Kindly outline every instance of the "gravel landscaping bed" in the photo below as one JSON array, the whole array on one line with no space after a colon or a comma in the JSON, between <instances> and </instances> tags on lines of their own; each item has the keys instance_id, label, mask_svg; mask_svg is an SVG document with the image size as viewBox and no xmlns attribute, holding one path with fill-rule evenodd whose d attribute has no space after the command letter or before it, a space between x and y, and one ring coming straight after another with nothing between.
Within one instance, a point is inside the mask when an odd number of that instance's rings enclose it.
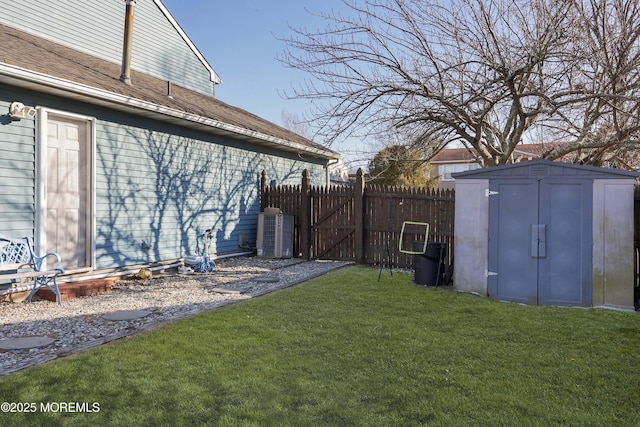
<instances>
[{"instance_id":1,"label":"gravel landscaping bed","mask_svg":"<svg viewBox=\"0 0 640 427\"><path fill-rule=\"evenodd\" d=\"M35 301L30 304L22 303L0 303L0 341L16 338L48 336L54 340L53 344L44 347L18 350L1 350L0 375L12 372L139 332L159 325L168 321L181 318L240 300L254 297L299 283L350 263L347 262L321 261L304 261L297 259L271 259L252 257L241 257L216 260L217 268L213 273L165 274L146 280L124 278L114 283L112 292L74 299L59 306L51 301ZM129 310L139 312L143 317L126 320L110 320L107 314Z\"/></svg>"}]
</instances>

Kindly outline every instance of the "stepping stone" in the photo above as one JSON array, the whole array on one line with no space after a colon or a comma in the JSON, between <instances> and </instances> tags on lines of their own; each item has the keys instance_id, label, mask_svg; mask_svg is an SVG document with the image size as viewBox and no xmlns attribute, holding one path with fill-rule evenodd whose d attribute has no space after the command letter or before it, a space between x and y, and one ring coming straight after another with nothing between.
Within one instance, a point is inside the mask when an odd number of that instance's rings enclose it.
<instances>
[{"instance_id":1,"label":"stepping stone","mask_svg":"<svg viewBox=\"0 0 640 427\"><path fill-rule=\"evenodd\" d=\"M145 317L151 314L151 311L141 310L125 310L123 311L119 311L115 312L105 313L102 317L107 320L118 321L124 321L137 319Z\"/></svg>"},{"instance_id":2,"label":"stepping stone","mask_svg":"<svg viewBox=\"0 0 640 427\"><path fill-rule=\"evenodd\" d=\"M221 288L210 288L211 292L219 293L223 294L227 294L238 295L242 293L241 291L236 290L232 290Z\"/></svg>"},{"instance_id":3,"label":"stepping stone","mask_svg":"<svg viewBox=\"0 0 640 427\"><path fill-rule=\"evenodd\" d=\"M12 338L0 340L0 350L17 350L44 347L52 344L56 341L52 338L44 336L36 336L32 337Z\"/></svg>"},{"instance_id":4,"label":"stepping stone","mask_svg":"<svg viewBox=\"0 0 640 427\"><path fill-rule=\"evenodd\" d=\"M277 277L260 277L256 279L257 282L262 283L276 283L280 281L281 280Z\"/></svg>"}]
</instances>

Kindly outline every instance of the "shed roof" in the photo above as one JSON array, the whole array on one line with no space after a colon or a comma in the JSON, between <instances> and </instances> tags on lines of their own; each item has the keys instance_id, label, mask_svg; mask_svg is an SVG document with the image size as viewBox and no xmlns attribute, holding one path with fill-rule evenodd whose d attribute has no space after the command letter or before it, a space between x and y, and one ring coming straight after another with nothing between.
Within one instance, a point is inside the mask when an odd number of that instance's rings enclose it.
<instances>
[{"instance_id":1,"label":"shed roof","mask_svg":"<svg viewBox=\"0 0 640 427\"><path fill-rule=\"evenodd\" d=\"M474 170L451 174L456 179L489 179L510 178L539 179L547 177L559 177L593 179L615 179L626 178L633 179L640 177L640 173L620 170L546 160L547 159L535 159L529 161Z\"/></svg>"},{"instance_id":2,"label":"shed roof","mask_svg":"<svg viewBox=\"0 0 640 427\"><path fill-rule=\"evenodd\" d=\"M337 159L341 156L336 152L240 108L232 106L212 97L172 84L169 97L169 82L135 71L131 72L132 85L126 85L119 80L121 68L119 64L112 63L4 25L0 25L0 34L3 41L0 53L0 82L11 85L116 109L128 113L161 120L165 122L188 127L211 133L225 135L257 144L324 159Z\"/></svg>"}]
</instances>

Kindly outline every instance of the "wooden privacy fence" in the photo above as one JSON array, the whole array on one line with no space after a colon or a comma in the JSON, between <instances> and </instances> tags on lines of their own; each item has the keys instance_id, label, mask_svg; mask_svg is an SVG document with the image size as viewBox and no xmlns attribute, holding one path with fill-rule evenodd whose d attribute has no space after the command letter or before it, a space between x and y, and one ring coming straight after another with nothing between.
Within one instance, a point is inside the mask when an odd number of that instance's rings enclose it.
<instances>
[{"instance_id":1,"label":"wooden privacy fence","mask_svg":"<svg viewBox=\"0 0 640 427\"><path fill-rule=\"evenodd\" d=\"M285 213L294 215L294 252L308 259L352 260L359 263L392 265L401 268L412 268L414 256L400 251L399 246L402 227L405 221L429 223L429 242L446 243L447 262L451 263L453 251L454 192L450 190L435 190L373 186L365 185L362 169L358 171L355 186L311 186L309 173L305 169L300 186L267 186L266 172L262 171L261 184L261 212L267 207L278 207ZM424 228L420 226L406 227L402 245L403 250L411 250L413 241L423 241Z\"/></svg>"}]
</instances>

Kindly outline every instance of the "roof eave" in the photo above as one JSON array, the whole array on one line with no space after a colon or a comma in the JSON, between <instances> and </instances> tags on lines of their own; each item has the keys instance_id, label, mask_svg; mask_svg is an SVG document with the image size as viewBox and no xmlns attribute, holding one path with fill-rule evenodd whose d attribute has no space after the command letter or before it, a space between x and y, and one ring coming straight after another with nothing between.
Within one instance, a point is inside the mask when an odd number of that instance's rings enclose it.
<instances>
[{"instance_id":1,"label":"roof eave","mask_svg":"<svg viewBox=\"0 0 640 427\"><path fill-rule=\"evenodd\" d=\"M331 151L307 146L298 143L223 122L218 120L119 94L26 69L8 64L0 63L0 82L24 88L106 107L129 113L151 118L211 133L230 136L248 141L260 145L277 148L302 155L302 154L326 160L337 159L339 155Z\"/></svg>"}]
</instances>

